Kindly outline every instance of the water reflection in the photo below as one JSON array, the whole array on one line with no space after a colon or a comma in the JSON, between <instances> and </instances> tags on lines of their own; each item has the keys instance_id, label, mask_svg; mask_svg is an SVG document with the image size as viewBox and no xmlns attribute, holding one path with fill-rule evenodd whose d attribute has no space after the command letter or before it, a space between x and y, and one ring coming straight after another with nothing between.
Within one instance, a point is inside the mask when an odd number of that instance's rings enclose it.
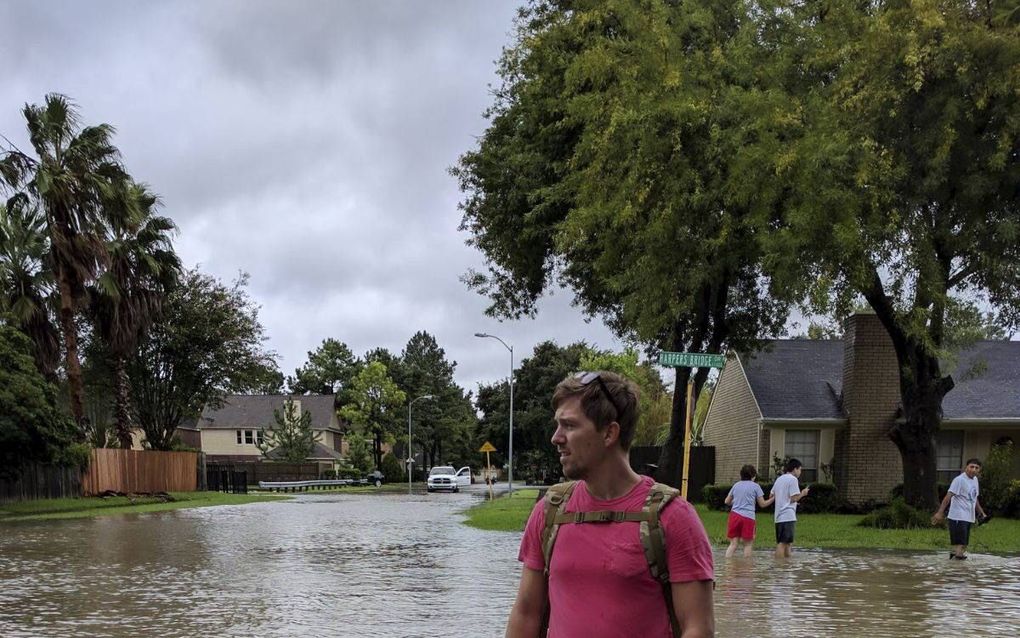
<instances>
[{"instance_id":1,"label":"water reflection","mask_svg":"<svg viewBox=\"0 0 1020 638\"><path fill-rule=\"evenodd\" d=\"M973 554L968 562L947 561L945 553L912 553L885 551L830 551L799 551L791 560L777 560L767 551L758 551L753 559L717 557L717 631L720 636L845 636L898 637L963 635L992 637L1015 635L1020 622L1020 562L1015 558Z\"/></svg>"},{"instance_id":2,"label":"water reflection","mask_svg":"<svg viewBox=\"0 0 1020 638\"><path fill-rule=\"evenodd\" d=\"M480 532L459 524L459 512L480 494L440 495L371 494L367 495L303 495L291 501L62 522L7 524L0 529L0 637L21 638L31 636L359 636L500 636L517 586L519 533ZM751 559L717 557L716 617L719 636L870 636L1012 635L1020 622L1020 559L978 555L965 562L947 561L943 553L799 551L792 560L778 561L763 549Z\"/></svg>"}]
</instances>

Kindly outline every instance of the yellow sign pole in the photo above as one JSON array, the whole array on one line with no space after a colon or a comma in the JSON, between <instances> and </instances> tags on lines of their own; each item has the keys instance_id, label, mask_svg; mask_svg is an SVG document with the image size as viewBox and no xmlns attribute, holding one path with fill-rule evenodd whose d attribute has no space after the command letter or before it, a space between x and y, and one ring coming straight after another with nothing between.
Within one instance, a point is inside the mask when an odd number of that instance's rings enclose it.
<instances>
[{"instance_id":1,"label":"yellow sign pole","mask_svg":"<svg viewBox=\"0 0 1020 638\"><path fill-rule=\"evenodd\" d=\"M492 471L491 462L489 456L490 453L487 450L486 455L486 470L487 480L489 491L489 496L490 500L494 499L493 483L492 478Z\"/></svg>"},{"instance_id":2,"label":"yellow sign pole","mask_svg":"<svg viewBox=\"0 0 1020 638\"><path fill-rule=\"evenodd\" d=\"M492 468L489 456L490 452L496 451L496 448L487 440L479 450L479 452L484 452L486 455L486 474L489 491L489 496L490 500L494 500L494 493L493 486L494 482L492 474Z\"/></svg>"},{"instance_id":3,"label":"yellow sign pole","mask_svg":"<svg viewBox=\"0 0 1020 638\"><path fill-rule=\"evenodd\" d=\"M691 441L691 425L693 410L693 397L694 381L692 375L687 384L687 393L685 423L685 430L683 454L683 463L681 481L681 497L687 500Z\"/></svg>"}]
</instances>

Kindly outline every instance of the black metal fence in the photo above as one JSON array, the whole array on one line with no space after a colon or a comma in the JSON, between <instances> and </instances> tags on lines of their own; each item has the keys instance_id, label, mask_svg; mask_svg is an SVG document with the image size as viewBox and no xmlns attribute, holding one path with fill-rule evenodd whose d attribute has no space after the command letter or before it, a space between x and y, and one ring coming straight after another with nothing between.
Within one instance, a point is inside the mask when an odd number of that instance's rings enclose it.
<instances>
[{"instance_id":1,"label":"black metal fence","mask_svg":"<svg viewBox=\"0 0 1020 638\"><path fill-rule=\"evenodd\" d=\"M30 463L23 466L13 478L0 478L0 502L7 502L53 498L78 497L82 496L82 473L80 469L62 466Z\"/></svg>"},{"instance_id":2,"label":"black metal fence","mask_svg":"<svg viewBox=\"0 0 1020 638\"><path fill-rule=\"evenodd\" d=\"M213 487L212 480L219 480L218 485L223 485L223 480L211 478L215 472L222 476L222 472L244 474L244 485L256 487L260 481L291 481L314 480L319 479L319 465L315 463L242 462L220 463L206 461L206 473L207 489L214 491L224 491ZM241 480L231 478L230 485Z\"/></svg>"},{"instance_id":3,"label":"black metal fence","mask_svg":"<svg viewBox=\"0 0 1020 638\"><path fill-rule=\"evenodd\" d=\"M206 475L206 482L207 490L221 492L239 494L248 494L248 485L247 474L242 471L235 471L227 469L220 469L207 466Z\"/></svg>"}]
</instances>

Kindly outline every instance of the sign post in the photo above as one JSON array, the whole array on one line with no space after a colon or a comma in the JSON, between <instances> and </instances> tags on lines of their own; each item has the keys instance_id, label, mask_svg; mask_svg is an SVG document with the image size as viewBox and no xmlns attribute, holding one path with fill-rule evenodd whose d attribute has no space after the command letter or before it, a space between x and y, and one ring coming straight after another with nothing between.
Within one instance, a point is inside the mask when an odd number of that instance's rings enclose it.
<instances>
[{"instance_id":1,"label":"sign post","mask_svg":"<svg viewBox=\"0 0 1020 638\"><path fill-rule=\"evenodd\" d=\"M494 452L498 450L488 441L487 440L479 450L479 452L484 452L486 456L486 480L489 490L489 499L494 500L493 482L491 463L489 457L490 452Z\"/></svg>"},{"instance_id":2,"label":"sign post","mask_svg":"<svg viewBox=\"0 0 1020 638\"><path fill-rule=\"evenodd\" d=\"M722 368L725 363L725 356L720 354L700 353L660 352L659 357L659 364L665 367L716 368ZM691 440L691 425L694 413L694 378L692 374L688 380L687 386L684 442L681 481L681 496L687 500Z\"/></svg>"}]
</instances>

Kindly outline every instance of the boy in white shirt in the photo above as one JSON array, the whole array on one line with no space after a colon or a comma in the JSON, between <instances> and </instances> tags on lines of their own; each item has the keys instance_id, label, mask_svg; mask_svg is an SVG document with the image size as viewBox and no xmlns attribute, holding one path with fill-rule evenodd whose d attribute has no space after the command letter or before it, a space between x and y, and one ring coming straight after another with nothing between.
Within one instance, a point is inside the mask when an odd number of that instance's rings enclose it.
<instances>
[{"instance_id":1,"label":"boy in white shirt","mask_svg":"<svg viewBox=\"0 0 1020 638\"><path fill-rule=\"evenodd\" d=\"M986 515L978 500L979 490L978 475L981 469L981 463L976 457L968 460L961 474L954 478L946 495L932 518L932 524L936 525L940 523L948 505L948 524L953 551L950 555L950 559L967 560L966 552L971 528L976 521L976 513L983 519Z\"/></svg>"},{"instance_id":2,"label":"boy in white shirt","mask_svg":"<svg viewBox=\"0 0 1020 638\"><path fill-rule=\"evenodd\" d=\"M798 480L802 470L802 464L798 459L792 458L786 462L783 475L777 478L771 491L771 496L775 497L775 521L777 546L775 554L777 558L791 557L796 520L796 511L798 502L809 493L809 488L800 489Z\"/></svg>"}]
</instances>

